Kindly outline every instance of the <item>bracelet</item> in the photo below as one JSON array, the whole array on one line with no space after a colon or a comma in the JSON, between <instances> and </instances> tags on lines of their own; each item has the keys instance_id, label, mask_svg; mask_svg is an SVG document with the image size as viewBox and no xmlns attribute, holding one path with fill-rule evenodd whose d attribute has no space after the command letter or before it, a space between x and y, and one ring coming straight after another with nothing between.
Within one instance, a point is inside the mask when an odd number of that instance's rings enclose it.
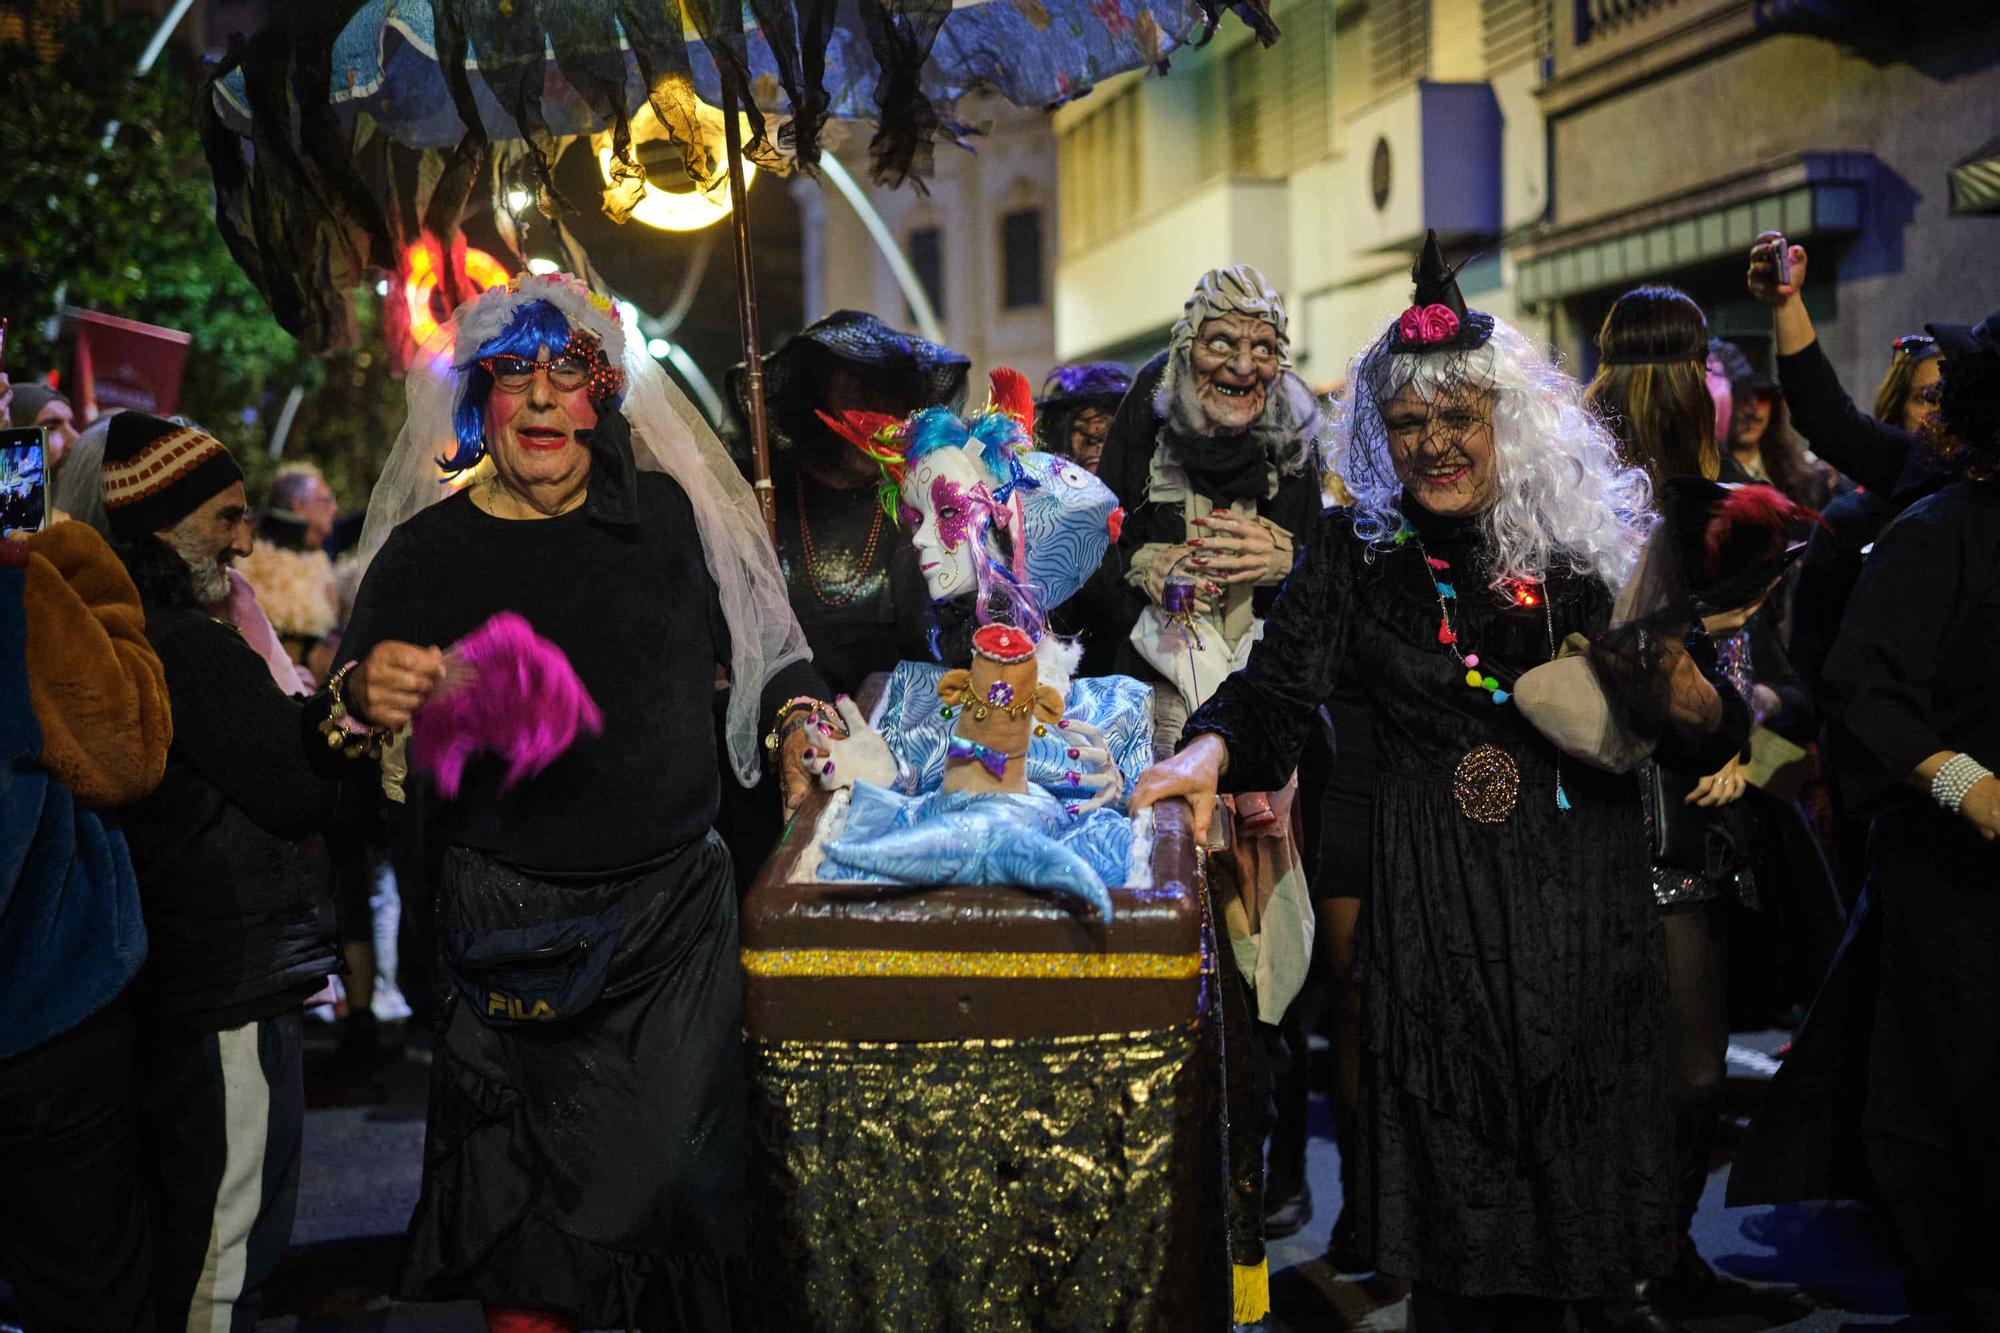
<instances>
[{"instance_id":1,"label":"bracelet","mask_svg":"<svg viewBox=\"0 0 2000 1333\"><path fill-rule=\"evenodd\" d=\"M832 707L824 701L808 696L795 696L784 703L777 709L770 729L764 739L764 747L768 756L774 757L782 741L793 730L786 724L797 714L804 713L830 720L836 716Z\"/></svg>"},{"instance_id":2,"label":"bracelet","mask_svg":"<svg viewBox=\"0 0 2000 1333\"><path fill-rule=\"evenodd\" d=\"M344 724L351 715L345 699L345 686L348 675L358 663L350 660L331 674L326 685L331 700L328 715L319 722L318 729L331 750L339 750L346 759L378 759L390 734L386 729L371 726L364 732L353 731Z\"/></svg>"},{"instance_id":3,"label":"bracelet","mask_svg":"<svg viewBox=\"0 0 2000 1333\"><path fill-rule=\"evenodd\" d=\"M1964 798L1977 783L1994 776L1993 772L1968 754L1961 752L1955 754L1941 765L1931 781L1930 788L1933 799L1944 809L1955 814L1959 813Z\"/></svg>"}]
</instances>

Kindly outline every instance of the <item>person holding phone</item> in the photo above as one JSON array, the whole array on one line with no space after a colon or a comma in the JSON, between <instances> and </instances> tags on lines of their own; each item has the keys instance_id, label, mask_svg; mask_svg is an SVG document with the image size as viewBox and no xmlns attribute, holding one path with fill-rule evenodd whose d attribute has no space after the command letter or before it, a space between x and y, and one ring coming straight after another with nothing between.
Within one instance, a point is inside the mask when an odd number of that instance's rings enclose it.
<instances>
[{"instance_id":1,"label":"person holding phone","mask_svg":"<svg viewBox=\"0 0 2000 1333\"><path fill-rule=\"evenodd\" d=\"M145 796L161 779L173 730L163 666L145 638L139 593L103 539L85 525L53 520L43 532L16 532L0 544L0 847L0 1053L0 1174L8 1194L0 1215L0 1267L30 1328L152 1328L153 1230L136 1114L140 1040L134 980L147 955L147 937L128 845L116 823L100 812Z\"/></svg>"},{"instance_id":2,"label":"person holding phone","mask_svg":"<svg viewBox=\"0 0 2000 1333\"><path fill-rule=\"evenodd\" d=\"M1989 1237L2000 1225L2000 1164L1993 1119L2000 1081L2000 776L2000 700L1991 687L1991 663L2000 657L2000 310L1975 325L1927 325L1943 354L1938 424L1926 434L1953 481L1907 509L1877 537L1824 666L1823 690L1836 733L1843 791L1872 821L1867 886L1840 953L1732 1168L1729 1205L1857 1197L1877 1200L1893 1220L1910 1260L1910 1307L1951 1313L1970 1327L1991 1327L2000 1309Z\"/></svg>"}]
</instances>

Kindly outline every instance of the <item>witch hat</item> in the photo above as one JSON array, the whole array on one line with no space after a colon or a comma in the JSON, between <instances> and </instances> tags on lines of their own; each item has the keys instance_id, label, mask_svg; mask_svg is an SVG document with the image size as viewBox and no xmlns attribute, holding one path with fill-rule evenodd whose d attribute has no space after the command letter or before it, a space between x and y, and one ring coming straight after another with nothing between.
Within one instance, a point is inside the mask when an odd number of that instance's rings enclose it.
<instances>
[{"instance_id":1,"label":"witch hat","mask_svg":"<svg viewBox=\"0 0 2000 1333\"><path fill-rule=\"evenodd\" d=\"M1463 321L1469 312L1456 280L1457 269L1447 265L1435 229L1427 230L1424 245L1412 269L1412 278L1415 290L1413 304L1419 306L1444 305Z\"/></svg>"},{"instance_id":2,"label":"witch hat","mask_svg":"<svg viewBox=\"0 0 2000 1333\"><path fill-rule=\"evenodd\" d=\"M1456 281L1460 267L1447 265L1435 229L1427 230L1425 242L1412 268L1414 301L1391 329L1392 347L1398 352L1470 351L1484 345L1493 332L1492 316L1469 309Z\"/></svg>"}]
</instances>

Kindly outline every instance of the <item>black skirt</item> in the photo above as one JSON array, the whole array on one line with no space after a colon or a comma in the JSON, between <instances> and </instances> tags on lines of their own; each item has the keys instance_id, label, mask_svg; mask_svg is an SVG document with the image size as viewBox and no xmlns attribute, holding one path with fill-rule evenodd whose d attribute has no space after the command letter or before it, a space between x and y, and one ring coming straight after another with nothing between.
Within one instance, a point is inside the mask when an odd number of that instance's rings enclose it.
<instances>
[{"instance_id":1,"label":"black skirt","mask_svg":"<svg viewBox=\"0 0 2000 1333\"><path fill-rule=\"evenodd\" d=\"M605 875L527 875L459 846L444 858L437 931L451 984L434 1059L422 1192L410 1229L401 1289L406 1299L463 1300L562 1312L585 1327L714 1330L748 1326L743 1213L744 1155L737 908L727 852L714 834L646 864Z\"/></svg>"}]
</instances>

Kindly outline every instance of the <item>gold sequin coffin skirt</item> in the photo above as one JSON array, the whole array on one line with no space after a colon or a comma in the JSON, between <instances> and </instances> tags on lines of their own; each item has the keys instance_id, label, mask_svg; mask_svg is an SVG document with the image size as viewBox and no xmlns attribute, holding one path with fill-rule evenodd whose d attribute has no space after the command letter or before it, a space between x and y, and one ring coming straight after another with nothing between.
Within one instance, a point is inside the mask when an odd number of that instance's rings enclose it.
<instances>
[{"instance_id":1,"label":"gold sequin coffin skirt","mask_svg":"<svg viewBox=\"0 0 2000 1333\"><path fill-rule=\"evenodd\" d=\"M821 802L810 800L744 900L742 923L747 1057L750 1065L752 1234L767 1269L758 1279L779 1327L828 1330L1213 1329L1227 1326L1231 1309L1214 946L1183 806L1162 809L1156 823L1151 889L1114 889L1111 925L1033 892L989 886L900 889L791 880Z\"/></svg>"}]
</instances>

